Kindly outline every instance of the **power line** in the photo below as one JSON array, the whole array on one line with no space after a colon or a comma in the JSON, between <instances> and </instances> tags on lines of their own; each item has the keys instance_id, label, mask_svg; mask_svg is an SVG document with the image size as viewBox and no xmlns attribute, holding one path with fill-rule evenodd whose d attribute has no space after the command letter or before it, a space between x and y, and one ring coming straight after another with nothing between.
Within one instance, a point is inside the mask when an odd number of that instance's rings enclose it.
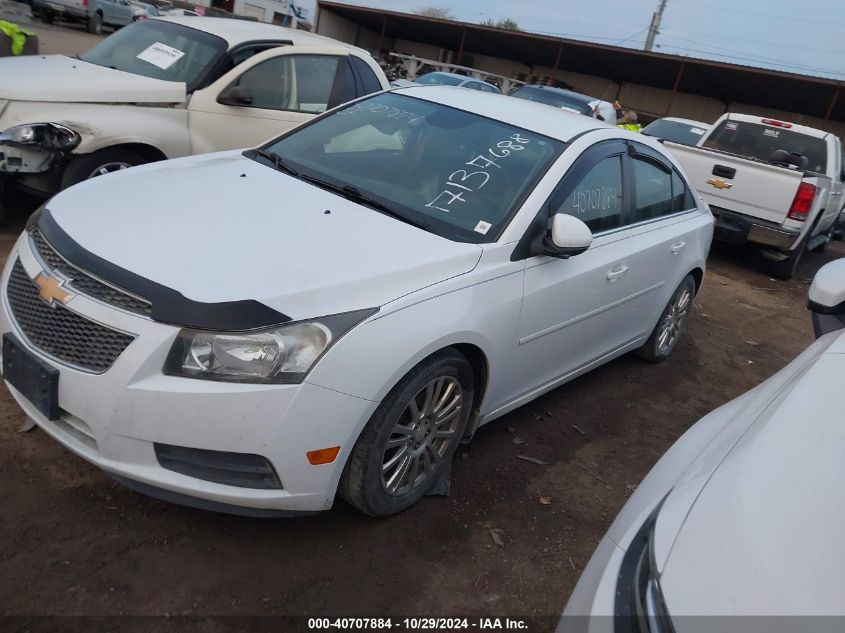
<instances>
[{"instance_id":1,"label":"power line","mask_svg":"<svg viewBox=\"0 0 845 633\"><path fill-rule=\"evenodd\" d=\"M676 33L682 35L685 40L687 35L691 34L695 36L708 36L736 40L740 40L746 42L751 42L770 45L777 46L777 42L753 39L750 39L746 37L732 36L721 34L717 34L702 32L691 33L684 31L680 31L668 29L666 30L661 30L661 33ZM790 48L794 48L816 52L838 54L842 55L845 54L845 50L820 49L812 47L798 46L790 43ZM716 47L714 45L706 44L707 45ZM733 51L737 53L742 51ZM703 44L703 42L696 42Z\"/></svg>"},{"instance_id":2,"label":"power line","mask_svg":"<svg viewBox=\"0 0 845 633\"><path fill-rule=\"evenodd\" d=\"M745 57L730 55L703 50L676 46L671 44L668 46L675 50L677 50L714 56L722 58L731 59L759 64L761 60L752 59ZM834 75L839 75L845 77L845 72L805 67L794 66L787 62L774 61L769 63L777 64L787 68L800 69L807 71L812 71L818 73L828 73Z\"/></svg>"},{"instance_id":3,"label":"power line","mask_svg":"<svg viewBox=\"0 0 845 633\"><path fill-rule=\"evenodd\" d=\"M706 52L711 55L719 55L726 57L759 63L770 63L792 68L831 74L836 75L845 75L845 71L821 68L779 59L758 56L754 54L710 44L708 43L690 39L686 37L682 38L669 35L664 36L669 38L681 40L687 43L698 44L730 53L734 53L738 56L725 55L711 51L698 51L695 49L689 49L671 44L667 46L680 50L686 50L694 52Z\"/></svg>"},{"instance_id":4,"label":"power line","mask_svg":"<svg viewBox=\"0 0 845 633\"><path fill-rule=\"evenodd\" d=\"M780 15L741 9L733 7L708 5L695 2L690 2L687 0L673 0L678 4L697 7L726 12L732 14L738 13L776 19L786 20L792 22L804 22L834 26L845 26L845 23L826 20Z\"/></svg>"}]
</instances>

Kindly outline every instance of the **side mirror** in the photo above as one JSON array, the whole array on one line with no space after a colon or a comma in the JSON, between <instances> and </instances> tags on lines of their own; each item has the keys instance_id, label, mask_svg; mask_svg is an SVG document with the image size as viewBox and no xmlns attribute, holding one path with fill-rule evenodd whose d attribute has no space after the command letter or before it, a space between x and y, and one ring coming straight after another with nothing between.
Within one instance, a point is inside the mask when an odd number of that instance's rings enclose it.
<instances>
[{"instance_id":1,"label":"side mirror","mask_svg":"<svg viewBox=\"0 0 845 633\"><path fill-rule=\"evenodd\" d=\"M233 85L223 90L219 95L217 99L218 103L226 105L239 106L251 105L253 101L253 96L249 87L237 85Z\"/></svg>"},{"instance_id":2,"label":"side mirror","mask_svg":"<svg viewBox=\"0 0 845 633\"><path fill-rule=\"evenodd\" d=\"M582 253L590 247L593 237L591 231L585 223L574 216L562 213L557 213L553 216L551 227L544 241L544 248L547 255L560 258L568 258Z\"/></svg>"},{"instance_id":3,"label":"side mirror","mask_svg":"<svg viewBox=\"0 0 845 633\"><path fill-rule=\"evenodd\" d=\"M816 274L809 291L808 308L813 312L812 317L815 336L818 338L830 332L845 328L845 257L831 262L820 268Z\"/></svg>"}]
</instances>

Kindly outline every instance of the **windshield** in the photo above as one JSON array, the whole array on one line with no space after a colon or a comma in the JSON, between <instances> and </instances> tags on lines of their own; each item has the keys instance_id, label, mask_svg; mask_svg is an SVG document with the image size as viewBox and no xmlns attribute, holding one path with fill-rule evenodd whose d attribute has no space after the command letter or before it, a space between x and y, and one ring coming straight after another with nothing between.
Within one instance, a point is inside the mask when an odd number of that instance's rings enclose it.
<instances>
[{"instance_id":1,"label":"windshield","mask_svg":"<svg viewBox=\"0 0 845 633\"><path fill-rule=\"evenodd\" d=\"M440 73L428 73L416 79L415 83L430 85L445 85L456 86L462 83L467 78L457 77Z\"/></svg>"},{"instance_id":2,"label":"windshield","mask_svg":"<svg viewBox=\"0 0 845 633\"><path fill-rule=\"evenodd\" d=\"M703 137L707 131L706 127L697 126L689 123L659 119L646 126L641 133L648 135L664 139L671 142L691 146L696 145Z\"/></svg>"},{"instance_id":3,"label":"windshield","mask_svg":"<svg viewBox=\"0 0 845 633\"><path fill-rule=\"evenodd\" d=\"M566 145L562 142L510 125L436 103L392 93L383 93L355 103L296 130L265 147L306 178L317 178L336 185L352 187L359 193L387 207L399 216L455 241L476 242L494 241L538 181Z\"/></svg>"},{"instance_id":4,"label":"windshield","mask_svg":"<svg viewBox=\"0 0 845 633\"><path fill-rule=\"evenodd\" d=\"M561 108L573 112L590 116L592 115L592 109L589 104L575 97L548 90L527 86L520 88L513 92L511 96Z\"/></svg>"},{"instance_id":5,"label":"windshield","mask_svg":"<svg viewBox=\"0 0 845 633\"><path fill-rule=\"evenodd\" d=\"M778 150L784 150L788 153L796 153L807 158L807 169L820 173L825 173L827 165L827 149L824 139L811 136L784 128L748 122L725 120L712 132L702 146L766 162L772 162L773 153Z\"/></svg>"},{"instance_id":6,"label":"windshield","mask_svg":"<svg viewBox=\"0 0 845 633\"><path fill-rule=\"evenodd\" d=\"M212 65L226 53L227 45L223 39L182 25L156 20L142 20L126 26L105 39L79 58L84 61L110 68L148 77L170 81L187 83L189 92Z\"/></svg>"}]
</instances>

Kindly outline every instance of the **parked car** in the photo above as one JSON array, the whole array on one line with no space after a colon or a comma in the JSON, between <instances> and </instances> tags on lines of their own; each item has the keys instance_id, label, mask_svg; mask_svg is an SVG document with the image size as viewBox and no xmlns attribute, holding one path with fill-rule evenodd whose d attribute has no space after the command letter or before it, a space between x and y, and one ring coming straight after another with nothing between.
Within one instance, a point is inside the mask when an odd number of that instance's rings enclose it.
<instances>
[{"instance_id":1,"label":"parked car","mask_svg":"<svg viewBox=\"0 0 845 633\"><path fill-rule=\"evenodd\" d=\"M446 475L458 442L488 422L603 363L632 350L651 362L668 358L678 342L703 275L714 223L709 210L694 195L680 167L658 142L534 103L515 109L510 98L442 87L418 87L377 94L337 109L254 150L226 152L137 167L80 184L54 197L17 241L3 275L0 329L6 342L4 376L21 408L56 440L137 490L192 505L256 514L327 510L338 492L351 504L370 515L390 515L414 504Z\"/></svg>"},{"instance_id":2,"label":"parked car","mask_svg":"<svg viewBox=\"0 0 845 633\"><path fill-rule=\"evenodd\" d=\"M716 238L733 243L751 242L772 261L772 275L788 280L794 275L806 250L824 251L834 229L834 224L842 209L845 178L842 162L842 144L836 135L820 130L770 118L730 113L723 115L699 141L697 146L667 145L688 171L697 190L707 200L717 219Z\"/></svg>"},{"instance_id":3,"label":"parked car","mask_svg":"<svg viewBox=\"0 0 845 633\"><path fill-rule=\"evenodd\" d=\"M94 34L101 34L103 25L117 28L128 25L134 21L136 13L132 4L127 0L33 0L32 6L34 11L46 24L51 24L58 18L66 22L77 22L85 25L88 31Z\"/></svg>"},{"instance_id":4,"label":"parked car","mask_svg":"<svg viewBox=\"0 0 845 633\"><path fill-rule=\"evenodd\" d=\"M187 9L177 8L174 8L166 10L165 14L171 16L193 16L198 17L200 13Z\"/></svg>"},{"instance_id":5,"label":"parked car","mask_svg":"<svg viewBox=\"0 0 845 633\"><path fill-rule=\"evenodd\" d=\"M651 136L661 138L667 141L684 145L693 146L697 144L707 132L711 128L709 124L687 119L672 117L665 117L656 120L643 128L642 133Z\"/></svg>"},{"instance_id":6,"label":"parked car","mask_svg":"<svg viewBox=\"0 0 845 633\"><path fill-rule=\"evenodd\" d=\"M440 85L461 87L486 92L501 94L500 89L494 85L484 81L456 73L442 72L429 72L418 77L413 81L400 78L395 80L390 84L394 87L409 87L416 84L425 85Z\"/></svg>"},{"instance_id":7,"label":"parked car","mask_svg":"<svg viewBox=\"0 0 845 633\"><path fill-rule=\"evenodd\" d=\"M606 101L564 89L541 85L522 85L509 94L513 97L541 103L571 112L602 120L611 125L616 125L617 121L616 111L611 103Z\"/></svg>"},{"instance_id":8,"label":"parked car","mask_svg":"<svg viewBox=\"0 0 845 633\"><path fill-rule=\"evenodd\" d=\"M757 387L700 419L673 445L637 487L598 546L568 601L558 631L661 631L716 630L747 630L777 630L780 623L760 616L845 616L841 571L845 560L840 530L845 511L842 483L845 472L841 451L845 438L841 401L837 396L845 363L845 258L820 268L808 295L818 340L782 370ZM644 628L637 626L638 621L654 623ZM735 616L757 616L740 620Z\"/></svg>"},{"instance_id":9,"label":"parked car","mask_svg":"<svg viewBox=\"0 0 845 633\"><path fill-rule=\"evenodd\" d=\"M321 36L268 24L221 18L170 17L139 21L115 33L78 58L55 55L0 59L0 76L16 76L16 81L0 83L0 179L48 194L103 173L162 159L255 145L342 103L389 87L384 73L366 51Z\"/></svg>"},{"instance_id":10,"label":"parked car","mask_svg":"<svg viewBox=\"0 0 845 633\"><path fill-rule=\"evenodd\" d=\"M136 21L140 19L147 19L155 17L160 17L163 15L155 5L136 1L137 0L129 0L135 9L133 17L133 21Z\"/></svg>"}]
</instances>

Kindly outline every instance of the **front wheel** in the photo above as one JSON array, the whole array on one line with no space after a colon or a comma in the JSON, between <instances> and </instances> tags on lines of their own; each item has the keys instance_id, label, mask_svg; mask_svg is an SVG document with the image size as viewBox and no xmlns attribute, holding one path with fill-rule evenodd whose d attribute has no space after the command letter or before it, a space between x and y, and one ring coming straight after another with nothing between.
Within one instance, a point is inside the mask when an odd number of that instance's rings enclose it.
<instances>
[{"instance_id":1,"label":"front wheel","mask_svg":"<svg viewBox=\"0 0 845 633\"><path fill-rule=\"evenodd\" d=\"M63 189L82 181L125 169L148 162L141 154L132 150L119 148L107 148L92 153L75 156L66 167L62 177L61 185Z\"/></svg>"},{"instance_id":2,"label":"front wheel","mask_svg":"<svg viewBox=\"0 0 845 633\"><path fill-rule=\"evenodd\" d=\"M408 373L388 394L373 415L357 441L342 474L339 493L350 504L370 516L388 516L405 510L429 492L448 468L468 423L473 403L473 376L471 366L465 357L455 350L449 349L428 358Z\"/></svg>"},{"instance_id":3,"label":"front wheel","mask_svg":"<svg viewBox=\"0 0 845 633\"><path fill-rule=\"evenodd\" d=\"M669 357L677 345L684 330L687 318L692 307L696 285L692 275L687 275L678 287L662 313L658 322L645 344L637 351L637 355L650 362L659 362Z\"/></svg>"}]
</instances>

